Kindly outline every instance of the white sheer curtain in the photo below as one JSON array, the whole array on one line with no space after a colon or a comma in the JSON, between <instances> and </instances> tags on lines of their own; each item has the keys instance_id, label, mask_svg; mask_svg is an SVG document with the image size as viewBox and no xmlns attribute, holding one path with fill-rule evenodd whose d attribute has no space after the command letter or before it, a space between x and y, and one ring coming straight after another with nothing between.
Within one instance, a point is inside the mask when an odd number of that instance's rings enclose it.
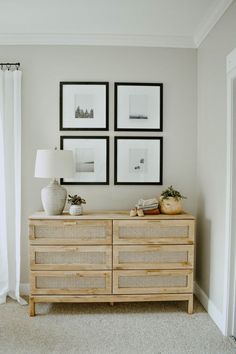
<instances>
[{"instance_id":1,"label":"white sheer curtain","mask_svg":"<svg viewBox=\"0 0 236 354\"><path fill-rule=\"evenodd\" d=\"M21 217L21 80L22 72L18 70L0 70L0 303L6 302L6 297L9 296L17 300L23 304L24 302L20 297L19 291L20 285L20 239Z\"/></svg>"}]
</instances>

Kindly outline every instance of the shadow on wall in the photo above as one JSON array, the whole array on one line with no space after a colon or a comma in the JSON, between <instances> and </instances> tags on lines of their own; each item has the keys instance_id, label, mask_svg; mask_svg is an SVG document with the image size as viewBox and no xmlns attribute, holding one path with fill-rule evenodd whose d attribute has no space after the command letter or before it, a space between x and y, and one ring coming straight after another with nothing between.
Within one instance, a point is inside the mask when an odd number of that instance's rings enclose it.
<instances>
[{"instance_id":1,"label":"shadow on wall","mask_svg":"<svg viewBox=\"0 0 236 354\"><path fill-rule=\"evenodd\" d=\"M196 271L195 280L199 286L205 293L209 297L210 282L211 266L211 225L211 221L205 217L205 208L204 197L203 193L199 192L198 201L197 220L196 224L197 228L196 233Z\"/></svg>"}]
</instances>

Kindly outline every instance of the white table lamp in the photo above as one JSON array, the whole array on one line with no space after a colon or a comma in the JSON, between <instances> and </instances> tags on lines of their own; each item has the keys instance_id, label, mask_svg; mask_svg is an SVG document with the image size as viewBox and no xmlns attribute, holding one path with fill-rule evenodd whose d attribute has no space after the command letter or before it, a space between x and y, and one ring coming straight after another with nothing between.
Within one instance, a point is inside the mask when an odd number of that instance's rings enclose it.
<instances>
[{"instance_id":1,"label":"white table lamp","mask_svg":"<svg viewBox=\"0 0 236 354\"><path fill-rule=\"evenodd\" d=\"M35 165L35 177L44 178L53 178L49 185L41 190L41 196L43 207L47 215L60 215L63 211L65 206L67 194L67 190L58 183L57 178L73 177L75 173L75 166L73 156L73 152L68 150L37 150L36 160Z\"/></svg>"}]
</instances>

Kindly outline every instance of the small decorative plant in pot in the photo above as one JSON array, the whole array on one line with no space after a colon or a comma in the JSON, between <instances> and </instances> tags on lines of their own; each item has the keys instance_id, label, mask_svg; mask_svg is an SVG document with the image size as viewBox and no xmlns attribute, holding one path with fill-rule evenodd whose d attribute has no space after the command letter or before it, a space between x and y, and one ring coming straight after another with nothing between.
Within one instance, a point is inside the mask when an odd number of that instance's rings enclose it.
<instances>
[{"instance_id":1,"label":"small decorative plant in pot","mask_svg":"<svg viewBox=\"0 0 236 354\"><path fill-rule=\"evenodd\" d=\"M68 198L68 202L70 205L69 211L70 215L74 216L81 215L82 215L83 211L83 209L82 204L86 204L86 203L85 199L82 198L78 195L69 195Z\"/></svg>"},{"instance_id":2,"label":"small decorative plant in pot","mask_svg":"<svg viewBox=\"0 0 236 354\"><path fill-rule=\"evenodd\" d=\"M179 191L176 190L171 186L165 190L161 193L160 200L160 207L161 213L171 215L178 214L182 213L182 199L186 199L186 197L182 195Z\"/></svg>"}]
</instances>

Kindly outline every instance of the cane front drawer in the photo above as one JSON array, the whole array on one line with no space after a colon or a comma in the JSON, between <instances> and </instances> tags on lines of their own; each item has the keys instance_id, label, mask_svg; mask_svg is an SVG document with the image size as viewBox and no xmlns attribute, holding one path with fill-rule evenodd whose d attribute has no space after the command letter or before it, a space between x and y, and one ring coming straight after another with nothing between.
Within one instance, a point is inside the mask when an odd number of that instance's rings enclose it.
<instances>
[{"instance_id":1,"label":"cane front drawer","mask_svg":"<svg viewBox=\"0 0 236 354\"><path fill-rule=\"evenodd\" d=\"M194 240L194 221L192 220L124 220L114 220L113 223L113 243L116 244L192 244Z\"/></svg>"},{"instance_id":2,"label":"cane front drawer","mask_svg":"<svg viewBox=\"0 0 236 354\"><path fill-rule=\"evenodd\" d=\"M112 244L112 220L74 220L70 221L64 220L35 220L30 222L30 240L32 244L100 244Z\"/></svg>"},{"instance_id":3,"label":"cane front drawer","mask_svg":"<svg viewBox=\"0 0 236 354\"><path fill-rule=\"evenodd\" d=\"M112 246L98 246L31 246L30 251L30 264L32 270L112 270Z\"/></svg>"},{"instance_id":4,"label":"cane front drawer","mask_svg":"<svg viewBox=\"0 0 236 354\"><path fill-rule=\"evenodd\" d=\"M129 270L125 270L123 271L113 271L113 294L137 294L170 293L191 293L193 290L193 270Z\"/></svg>"},{"instance_id":5,"label":"cane front drawer","mask_svg":"<svg viewBox=\"0 0 236 354\"><path fill-rule=\"evenodd\" d=\"M121 246L115 245L113 248L113 268L118 270L127 269L188 269L193 268L193 254L194 250L192 245L137 245Z\"/></svg>"},{"instance_id":6,"label":"cane front drawer","mask_svg":"<svg viewBox=\"0 0 236 354\"><path fill-rule=\"evenodd\" d=\"M63 295L76 294L111 294L111 271L31 271L31 294L59 294Z\"/></svg>"}]
</instances>

